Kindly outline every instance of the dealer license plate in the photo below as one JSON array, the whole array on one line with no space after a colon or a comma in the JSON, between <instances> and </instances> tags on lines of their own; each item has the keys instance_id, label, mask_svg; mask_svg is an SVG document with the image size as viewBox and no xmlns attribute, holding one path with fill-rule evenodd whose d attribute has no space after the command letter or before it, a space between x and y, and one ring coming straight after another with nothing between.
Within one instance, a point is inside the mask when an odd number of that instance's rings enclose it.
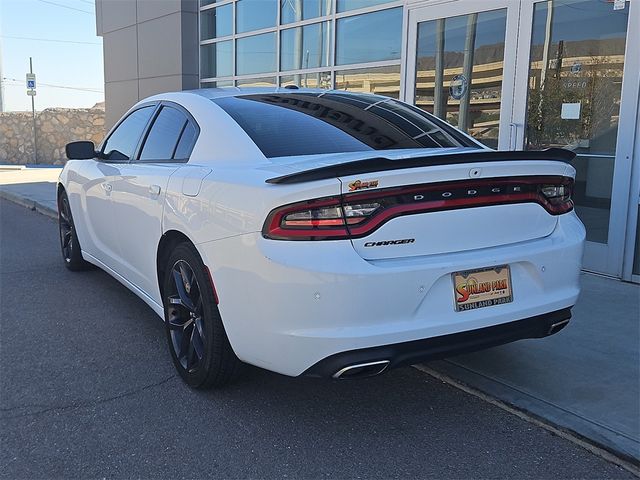
<instances>
[{"instance_id":1,"label":"dealer license plate","mask_svg":"<svg viewBox=\"0 0 640 480\"><path fill-rule=\"evenodd\" d=\"M452 273L455 301L455 311L464 311L513 302L513 296L511 282L510 269L507 265L493 267Z\"/></svg>"}]
</instances>

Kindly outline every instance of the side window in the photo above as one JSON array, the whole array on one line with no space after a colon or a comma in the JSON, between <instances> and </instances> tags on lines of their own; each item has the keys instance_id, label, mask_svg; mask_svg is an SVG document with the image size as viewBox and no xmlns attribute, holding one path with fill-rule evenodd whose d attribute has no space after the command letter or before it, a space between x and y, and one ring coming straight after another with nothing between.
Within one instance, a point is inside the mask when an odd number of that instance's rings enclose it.
<instances>
[{"instance_id":1,"label":"side window","mask_svg":"<svg viewBox=\"0 0 640 480\"><path fill-rule=\"evenodd\" d=\"M139 140L156 106L149 105L136 110L130 114L123 120L106 141L103 148L103 159L109 161L126 161L130 160L135 150Z\"/></svg>"},{"instance_id":2,"label":"side window","mask_svg":"<svg viewBox=\"0 0 640 480\"><path fill-rule=\"evenodd\" d=\"M190 120L185 127L183 131L179 141L175 152L173 158L177 160L184 160L188 159L194 146L197 135L197 131L195 127Z\"/></svg>"},{"instance_id":3,"label":"side window","mask_svg":"<svg viewBox=\"0 0 640 480\"><path fill-rule=\"evenodd\" d=\"M139 159L140 161L167 160L171 160L173 156L178 141L187 121L187 117L180 111L171 107L163 106L152 125L141 152Z\"/></svg>"}]
</instances>

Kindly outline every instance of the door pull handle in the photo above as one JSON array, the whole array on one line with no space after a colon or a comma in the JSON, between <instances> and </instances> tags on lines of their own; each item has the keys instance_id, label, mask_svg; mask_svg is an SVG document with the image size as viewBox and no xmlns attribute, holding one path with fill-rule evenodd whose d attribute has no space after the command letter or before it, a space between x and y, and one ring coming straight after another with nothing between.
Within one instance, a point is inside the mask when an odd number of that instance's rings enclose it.
<instances>
[{"instance_id":1,"label":"door pull handle","mask_svg":"<svg viewBox=\"0 0 640 480\"><path fill-rule=\"evenodd\" d=\"M154 196L158 196L160 194L161 188L159 185L150 185L149 188L149 193Z\"/></svg>"},{"instance_id":2,"label":"door pull handle","mask_svg":"<svg viewBox=\"0 0 640 480\"><path fill-rule=\"evenodd\" d=\"M514 123L510 123L509 126L509 149L511 150L515 150L517 146L518 124Z\"/></svg>"},{"instance_id":3,"label":"door pull handle","mask_svg":"<svg viewBox=\"0 0 640 480\"><path fill-rule=\"evenodd\" d=\"M108 193L110 193L111 192L113 187L112 186L110 183L103 183L102 186L104 190Z\"/></svg>"}]
</instances>

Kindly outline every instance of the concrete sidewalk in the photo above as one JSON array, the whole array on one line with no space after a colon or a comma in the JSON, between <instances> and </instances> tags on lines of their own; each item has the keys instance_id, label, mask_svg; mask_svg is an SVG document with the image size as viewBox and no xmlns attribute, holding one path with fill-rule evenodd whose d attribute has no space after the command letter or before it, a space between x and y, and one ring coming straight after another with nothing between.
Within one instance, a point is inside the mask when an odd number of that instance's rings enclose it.
<instances>
[{"instance_id":1,"label":"concrete sidewalk","mask_svg":"<svg viewBox=\"0 0 640 480\"><path fill-rule=\"evenodd\" d=\"M575 308L572 322L561 333L545 339L526 340L467 355L430 363L426 367L457 382L461 382L535 416L561 429L567 430L636 464L640 463L640 286L584 273L582 279L583 292ZM60 172L59 168L30 168L6 171L0 165L0 196L56 217L55 183Z\"/></svg>"},{"instance_id":2,"label":"concrete sidewalk","mask_svg":"<svg viewBox=\"0 0 640 480\"><path fill-rule=\"evenodd\" d=\"M53 217L57 217L56 183L62 167L51 167L25 166L21 167L0 165L0 197L9 200Z\"/></svg>"},{"instance_id":3,"label":"concrete sidewalk","mask_svg":"<svg viewBox=\"0 0 640 480\"><path fill-rule=\"evenodd\" d=\"M543 339L524 340L483 351L430 363L428 367L545 420L562 429L571 431L610 451L637 464L640 459L640 286L589 274L582 274L582 293L573 311L573 319L565 329L553 336Z\"/></svg>"}]
</instances>

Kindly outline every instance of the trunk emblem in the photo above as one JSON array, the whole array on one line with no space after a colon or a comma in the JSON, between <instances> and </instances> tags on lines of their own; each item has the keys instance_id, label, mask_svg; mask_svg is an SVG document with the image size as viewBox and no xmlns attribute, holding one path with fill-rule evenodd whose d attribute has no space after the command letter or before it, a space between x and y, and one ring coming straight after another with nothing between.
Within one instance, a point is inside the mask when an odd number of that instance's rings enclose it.
<instances>
[{"instance_id":1,"label":"trunk emblem","mask_svg":"<svg viewBox=\"0 0 640 480\"><path fill-rule=\"evenodd\" d=\"M376 188L379 184L379 180L375 180L365 181L357 180L348 184L349 187L349 191L354 191L371 188Z\"/></svg>"},{"instance_id":2,"label":"trunk emblem","mask_svg":"<svg viewBox=\"0 0 640 480\"><path fill-rule=\"evenodd\" d=\"M380 246L399 245L410 244L415 242L415 239L411 238L410 239L390 240L386 241L368 242L364 243L364 247L375 247Z\"/></svg>"}]
</instances>

